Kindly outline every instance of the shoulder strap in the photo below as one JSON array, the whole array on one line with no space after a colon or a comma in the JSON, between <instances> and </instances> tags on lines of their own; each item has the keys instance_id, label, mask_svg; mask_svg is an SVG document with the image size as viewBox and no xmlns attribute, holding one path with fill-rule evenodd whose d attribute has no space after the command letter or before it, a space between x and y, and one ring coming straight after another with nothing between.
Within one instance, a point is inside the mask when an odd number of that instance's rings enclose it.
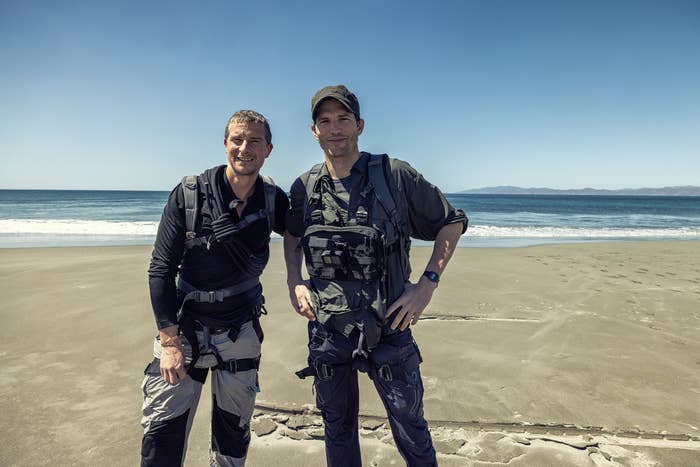
<instances>
[{"instance_id":1,"label":"shoulder strap","mask_svg":"<svg viewBox=\"0 0 700 467\"><path fill-rule=\"evenodd\" d=\"M307 199L311 198L315 192L315 190L319 175L324 164L325 163L319 163L314 165L308 173L308 176L305 184Z\"/></svg>"},{"instance_id":2,"label":"shoulder strap","mask_svg":"<svg viewBox=\"0 0 700 467\"><path fill-rule=\"evenodd\" d=\"M267 216L268 224L270 232L272 232L274 228L275 224L275 210L276 190L276 186L272 178L268 176L262 175L261 176L264 185L265 201L265 208L267 212Z\"/></svg>"},{"instance_id":3,"label":"shoulder strap","mask_svg":"<svg viewBox=\"0 0 700 467\"><path fill-rule=\"evenodd\" d=\"M193 239L195 235L196 222L198 214L198 193L197 176L193 175L184 176L181 182L184 197L186 220L186 239L189 240Z\"/></svg>"},{"instance_id":4,"label":"shoulder strap","mask_svg":"<svg viewBox=\"0 0 700 467\"><path fill-rule=\"evenodd\" d=\"M388 215L390 219L396 219L397 213L396 204L390 190L384 168L384 164L388 157L386 154L370 154L370 158L368 166L369 178L369 183L371 183L374 189L376 198Z\"/></svg>"},{"instance_id":5,"label":"shoulder strap","mask_svg":"<svg viewBox=\"0 0 700 467\"><path fill-rule=\"evenodd\" d=\"M324 163L318 163L313 166L308 173L306 179L304 183L306 190L306 195L303 206L303 219L306 219L307 212L312 199L319 198L319 195L316 191L316 185L318 181L319 176Z\"/></svg>"}]
</instances>

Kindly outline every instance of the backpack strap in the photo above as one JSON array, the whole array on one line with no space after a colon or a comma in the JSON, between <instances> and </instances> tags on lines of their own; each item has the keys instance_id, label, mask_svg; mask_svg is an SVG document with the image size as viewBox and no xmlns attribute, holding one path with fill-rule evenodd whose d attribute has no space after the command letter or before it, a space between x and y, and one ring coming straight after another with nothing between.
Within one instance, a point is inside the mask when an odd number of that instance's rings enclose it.
<instances>
[{"instance_id":1,"label":"backpack strap","mask_svg":"<svg viewBox=\"0 0 700 467\"><path fill-rule=\"evenodd\" d=\"M190 240L194 239L196 235L195 231L199 208L198 205L198 194L197 175L190 175L183 177L181 184L183 192L185 207L186 233L186 240Z\"/></svg>"},{"instance_id":2,"label":"backpack strap","mask_svg":"<svg viewBox=\"0 0 700 467\"><path fill-rule=\"evenodd\" d=\"M397 211L396 204L389 188L384 169L384 163L388 158L388 154L370 154L370 159L368 164L369 180L373 187L375 192L375 196L389 217L389 219L397 219Z\"/></svg>"},{"instance_id":3,"label":"backpack strap","mask_svg":"<svg viewBox=\"0 0 700 467\"><path fill-rule=\"evenodd\" d=\"M318 163L313 166L308 173L304 183L306 190L303 215L305 220L310 206L320 201L320 193L317 189L318 180L322 169L325 163ZM311 219L314 223L318 223L323 219Z\"/></svg>"},{"instance_id":4,"label":"backpack strap","mask_svg":"<svg viewBox=\"0 0 700 467\"><path fill-rule=\"evenodd\" d=\"M272 178L268 176L261 175L264 187L265 199L265 208L267 212L267 216L268 224L270 232L274 231L275 221L275 210L276 190L276 186Z\"/></svg>"},{"instance_id":5,"label":"backpack strap","mask_svg":"<svg viewBox=\"0 0 700 467\"><path fill-rule=\"evenodd\" d=\"M385 211L393 222L398 231L399 235L398 242L394 244L399 250L400 263L406 277L410 274L409 253L411 243L409 222L405 208L397 208L396 199L400 199L398 184L391 171L390 159L387 154L371 154L369 165L369 184L373 185L375 197ZM396 192L397 198L392 195Z\"/></svg>"}]
</instances>

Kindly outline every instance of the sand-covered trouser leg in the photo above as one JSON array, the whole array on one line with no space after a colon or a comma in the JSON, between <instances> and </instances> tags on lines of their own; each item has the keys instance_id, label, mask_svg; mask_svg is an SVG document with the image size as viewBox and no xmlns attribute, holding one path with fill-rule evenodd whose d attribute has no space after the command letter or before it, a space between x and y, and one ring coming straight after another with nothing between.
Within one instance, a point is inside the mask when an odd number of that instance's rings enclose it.
<instances>
[{"instance_id":1,"label":"sand-covered trouser leg","mask_svg":"<svg viewBox=\"0 0 700 467\"><path fill-rule=\"evenodd\" d=\"M378 346L371 354L373 381L387 412L392 432L397 448L407 464L412 467L430 467L437 466L436 455L423 411L423 386L419 368L420 355L409 330L383 337Z\"/></svg>"},{"instance_id":2,"label":"sand-covered trouser leg","mask_svg":"<svg viewBox=\"0 0 700 467\"><path fill-rule=\"evenodd\" d=\"M200 396L205 374L197 382L189 375L177 384L173 385L166 382L160 374L160 363L161 347L157 338L154 343L154 360L147 366L142 386L143 399L141 424L144 430L141 453L141 467L148 467L162 466L175 467L183 465L186 449L187 440ZM187 340L183 338L187 365L191 359L191 349Z\"/></svg>"},{"instance_id":3,"label":"sand-covered trouser leg","mask_svg":"<svg viewBox=\"0 0 700 467\"><path fill-rule=\"evenodd\" d=\"M317 406L321 412L324 422L327 465L331 467L361 467L361 460L358 427L359 401L358 375L352 364L352 352L356 347L357 343L315 321L310 321L309 326L309 364L315 369L317 374L314 378Z\"/></svg>"},{"instance_id":4,"label":"sand-covered trouser leg","mask_svg":"<svg viewBox=\"0 0 700 467\"><path fill-rule=\"evenodd\" d=\"M245 463L250 440L250 421L254 408L256 395L259 390L257 368L242 371L212 370L212 408L210 465L218 467L242 467ZM256 358L260 358L261 343L251 321L242 325L234 343L226 333L212 335L210 343L218 350L220 358L225 361Z\"/></svg>"}]
</instances>

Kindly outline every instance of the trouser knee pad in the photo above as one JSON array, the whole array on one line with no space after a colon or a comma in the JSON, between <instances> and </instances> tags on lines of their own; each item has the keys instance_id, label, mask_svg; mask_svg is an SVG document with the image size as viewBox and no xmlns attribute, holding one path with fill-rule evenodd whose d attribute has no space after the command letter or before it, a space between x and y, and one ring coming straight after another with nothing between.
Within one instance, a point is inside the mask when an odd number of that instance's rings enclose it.
<instances>
[{"instance_id":1,"label":"trouser knee pad","mask_svg":"<svg viewBox=\"0 0 700 467\"><path fill-rule=\"evenodd\" d=\"M241 427L241 416L226 411L217 406L215 397L212 409L212 438L211 442L212 450L217 452L223 455L235 458L241 458L246 456L250 441L250 430L248 425Z\"/></svg>"},{"instance_id":2,"label":"trouser knee pad","mask_svg":"<svg viewBox=\"0 0 700 467\"><path fill-rule=\"evenodd\" d=\"M141 467L177 467L181 465L184 448L186 427L189 411L182 415L173 419L164 421L154 422L144 436L142 441L141 458Z\"/></svg>"}]
</instances>

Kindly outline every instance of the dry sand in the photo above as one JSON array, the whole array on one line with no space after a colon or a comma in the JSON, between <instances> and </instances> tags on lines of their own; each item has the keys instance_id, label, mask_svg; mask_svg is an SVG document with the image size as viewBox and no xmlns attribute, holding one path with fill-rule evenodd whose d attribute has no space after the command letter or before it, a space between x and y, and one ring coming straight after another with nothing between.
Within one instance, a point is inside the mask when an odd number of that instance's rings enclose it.
<instances>
[{"instance_id":1,"label":"dry sand","mask_svg":"<svg viewBox=\"0 0 700 467\"><path fill-rule=\"evenodd\" d=\"M512 249L458 249L423 320L413 329L424 358L425 407L442 466L648 465L683 466L700 465L700 241L552 245ZM1 466L79 465L94 466L137 466L140 446L140 382L155 331L145 277L151 247L111 247L101 248L0 249L0 279L2 298L0 337L0 419L2 423ZM248 466L325 466L320 419L314 408L310 382L298 380L292 372L304 366L306 355L306 324L289 307L280 244L273 245L272 261L263 277L269 315L263 321L266 334L258 409L255 415ZM366 376L362 380L361 399L363 459L366 466L403 465L386 427L380 402ZM207 466L209 397L204 396L193 428L186 466ZM414 247L412 264L420 272L430 251Z\"/></svg>"}]
</instances>

